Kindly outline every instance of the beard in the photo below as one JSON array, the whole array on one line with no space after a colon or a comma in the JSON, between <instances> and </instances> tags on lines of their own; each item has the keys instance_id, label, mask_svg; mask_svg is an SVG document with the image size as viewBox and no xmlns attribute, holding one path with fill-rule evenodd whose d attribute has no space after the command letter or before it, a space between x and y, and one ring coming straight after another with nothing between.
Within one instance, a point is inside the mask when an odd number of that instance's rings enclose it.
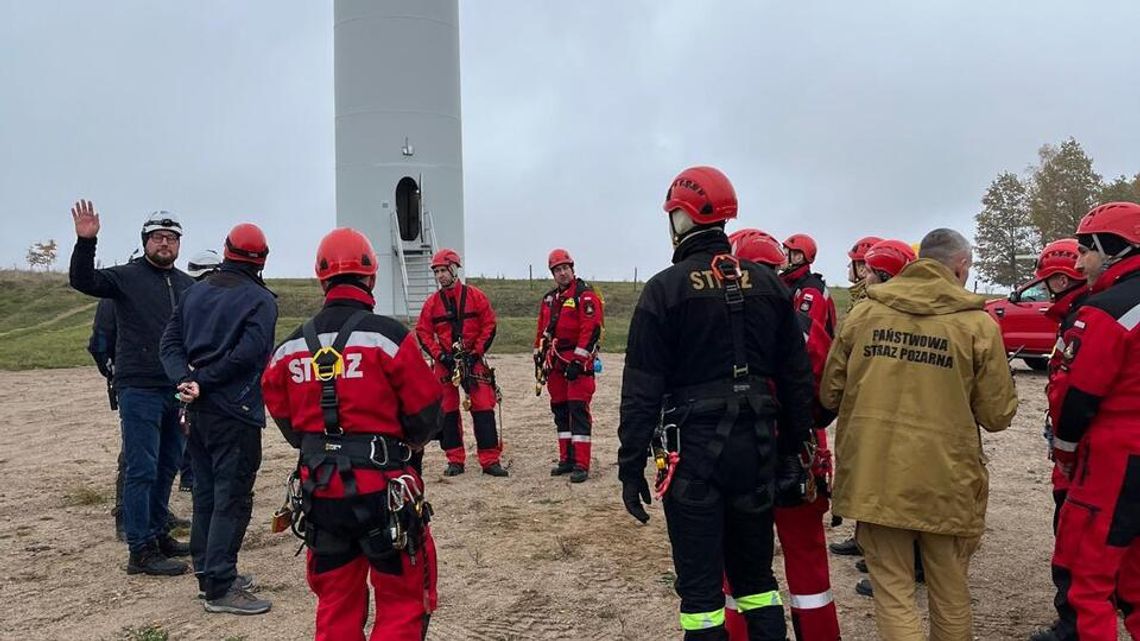
<instances>
[{"instance_id":1,"label":"beard","mask_svg":"<svg viewBox=\"0 0 1140 641\"><path fill-rule=\"evenodd\" d=\"M152 252L146 252L146 259L156 266L164 268L172 266L177 258L177 252L165 249L159 249Z\"/></svg>"}]
</instances>

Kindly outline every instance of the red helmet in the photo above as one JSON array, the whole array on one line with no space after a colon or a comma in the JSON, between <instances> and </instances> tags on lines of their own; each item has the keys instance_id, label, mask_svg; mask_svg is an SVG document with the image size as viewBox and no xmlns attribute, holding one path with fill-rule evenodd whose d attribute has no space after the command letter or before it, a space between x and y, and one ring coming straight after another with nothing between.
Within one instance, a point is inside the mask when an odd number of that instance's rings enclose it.
<instances>
[{"instance_id":1,"label":"red helmet","mask_svg":"<svg viewBox=\"0 0 1140 641\"><path fill-rule=\"evenodd\" d=\"M233 227L225 239L224 256L226 260L245 262L264 266L269 250L265 235L259 227L251 223L242 223Z\"/></svg>"},{"instance_id":2,"label":"red helmet","mask_svg":"<svg viewBox=\"0 0 1140 641\"><path fill-rule=\"evenodd\" d=\"M1111 202L1094 207L1080 222L1076 231L1077 235L1111 234L1119 237L1128 243L1134 245L1140 245L1140 204L1128 202Z\"/></svg>"},{"instance_id":3,"label":"red helmet","mask_svg":"<svg viewBox=\"0 0 1140 641\"><path fill-rule=\"evenodd\" d=\"M783 245L786 250L796 250L803 253L808 264L813 263L817 255L817 245L813 238L805 234L794 234L784 241Z\"/></svg>"},{"instance_id":4,"label":"red helmet","mask_svg":"<svg viewBox=\"0 0 1140 641\"><path fill-rule=\"evenodd\" d=\"M1047 244L1040 253L1036 263L1035 277L1039 280L1044 280L1055 274L1063 274L1077 280L1085 280L1086 276L1076 270L1076 264L1079 257L1079 243L1074 239L1062 239Z\"/></svg>"},{"instance_id":5,"label":"red helmet","mask_svg":"<svg viewBox=\"0 0 1140 641\"><path fill-rule=\"evenodd\" d=\"M884 239L874 236L868 236L860 239L853 245L852 249L848 252L848 256L851 261L863 261L866 252L871 246L883 240Z\"/></svg>"},{"instance_id":6,"label":"red helmet","mask_svg":"<svg viewBox=\"0 0 1140 641\"><path fill-rule=\"evenodd\" d=\"M673 181L668 191L663 209L668 213L678 209L684 210L694 223L703 225L715 223L737 218L737 199L733 186L727 177L716 168L705 166L697 166L683 170Z\"/></svg>"},{"instance_id":7,"label":"red helmet","mask_svg":"<svg viewBox=\"0 0 1140 641\"><path fill-rule=\"evenodd\" d=\"M560 248L556 248L549 253L548 260L548 267L551 271L557 266L567 264L572 268L574 267L574 261L568 251Z\"/></svg>"},{"instance_id":8,"label":"red helmet","mask_svg":"<svg viewBox=\"0 0 1140 641\"><path fill-rule=\"evenodd\" d=\"M372 276L376 274L378 266L377 256L368 238L362 233L352 228L342 227L329 232L321 241L318 248L315 271L318 279L324 281L338 275L353 274L364 276Z\"/></svg>"},{"instance_id":9,"label":"red helmet","mask_svg":"<svg viewBox=\"0 0 1140 641\"><path fill-rule=\"evenodd\" d=\"M916 254L909 244L899 240L881 240L865 251L864 260L869 268L877 272L882 272L891 277L897 276L905 266L917 259Z\"/></svg>"},{"instance_id":10,"label":"red helmet","mask_svg":"<svg viewBox=\"0 0 1140 641\"><path fill-rule=\"evenodd\" d=\"M459 254L455 251L448 248L443 248L433 255L431 262L431 268L442 267L449 267L453 265L457 268L462 266Z\"/></svg>"},{"instance_id":11,"label":"red helmet","mask_svg":"<svg viewBox=\"0 0 1140 641\"><path fill-rule=\"evenodd\" d=\"M737 231L733 236L738 237L732 242L733 252L738 258L761 264L767 265L776 268L785 263L785 256L780 242L768 234L759 230L751 229Z\"/></svg>"}]
</instances>

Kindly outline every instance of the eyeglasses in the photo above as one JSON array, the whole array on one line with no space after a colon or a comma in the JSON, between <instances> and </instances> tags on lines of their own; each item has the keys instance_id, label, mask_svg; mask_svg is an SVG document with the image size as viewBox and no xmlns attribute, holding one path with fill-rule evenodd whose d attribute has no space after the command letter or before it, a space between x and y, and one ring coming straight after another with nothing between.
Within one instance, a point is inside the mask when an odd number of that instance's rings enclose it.
<instances>
[{"instance_id":1,"label":"eyeglasses","mask_svg":"<svg viewBox=\"0 0 1140 641\"><path fill-rule=\"evenodd\" d=\"M174 244L180 242L180 236L176 234L168 232L154 232L148 235L148 240L152 240L157 243L161 243Z\"/></svg>"}]
</instances>

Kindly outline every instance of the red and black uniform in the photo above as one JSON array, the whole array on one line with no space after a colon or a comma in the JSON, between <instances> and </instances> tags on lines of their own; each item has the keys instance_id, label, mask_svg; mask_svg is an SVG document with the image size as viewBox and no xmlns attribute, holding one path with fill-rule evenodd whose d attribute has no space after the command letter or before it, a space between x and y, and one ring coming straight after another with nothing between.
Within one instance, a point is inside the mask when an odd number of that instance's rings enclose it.
<instances>
[{"instance_id":1,"label":"red and black uniform","mask_svg":"<svg viewBox=\"0 0 1140 641\"><path fill-rule=\"evenodd\" d=\"M813 502L790 507L776 507L774 511L776 531L783 549L785 573L790 600L793 627L797 641L837 641L841 638L836 608L830 585L826 536L822 518L829 508L829 490L832 473L831 453L828 448L826 427L834 417L817 403L815 409L816 454L811 473L816 477L817 497ZM817 399L822 372L832 340L821 324L800 312L799 319L811 365ZM746 620L737 611L735 602L729 594L726 580L726 627L730 641L748 641Z\"/></svg>"},{"instance_id":2,"label":"red and black uniform","mask_svg":"<svg viewBox=\"0 0 1140 641\"><path fill-rule=\"evenodd\" d=\"M1059 371L1050 382L1050 404L1055 431L1054 456L1060 462L1075 463L1066 500L1061 509L1053 566L1054 579L1061 590L1056 601L1062 623L1069 621L1081 641L1115 640L1117 636L1116 607L1124 611L1126 628L1134 638L1140 638L1140 255L1113 264L1099 277L1064 337L1065 346Z\"/></svg>"},{"instance_id":3,"label":"red and black uniform","mask_svg":"<svg viewBox=\"0 0 1140 641\"><path fill-rule=\"evenodd\" d=\"M834 337L837 324L837 313L834 301L830 296L825 281L821 275L811 272L811 264L804 264L780 274L784 283L793 291L793 303L798 310L809 315L815 321L822 325L830 337Z\"/></svg>"},{"instance_id":4,"label":"red and black uniform","mask_svg":"<svg viewBox=\"0 0 1140 641\"><path fill-rule=\"evenodd\" d=\"M340 284L329 289L323 309L307 324L292 333L276 350L262 378L265 402L271 414L291 444L301 449L300 475L303 489L308 583L317 597L316 640L363 640L369 605L368 582L373 585L377 610L371 640L422 641L430 614L436 607L436 561L433 539L424 517L407 530L408 545L399 550L388 530L396 513L390 508L393 485L422 493L423 482L408 462L413 452L437 434L440 418L440 384L422 357L416 339L396 320L370 313L374 305L372 295L352 285ZM342 365L333 380L333 400L328 402L327 384L317 380L312 364L314 339L326 348L341 345Z\"/></svg>"},{"instance_id":5,"label":"red and black uniform","mask_svg":"<svg viewBox=\"0 0 1140 641\"><path fill-rule=\"evenodd\" d=\"M545 334L553 340L552 367L547 382L559 443L559 463L564 464L571 463L579 469L589 471L591 455L591 425L590 403L595 390L594 363L597 348L603 331L604 317L602 300L587 282L576 277L566 289L552 289L543 297L538 318L535 349L540 349Z\"/></svg>"},{"instance_id":6,"label":"red and black uniform","mask_svg":"<svg viewBox=\"0 0 1140 641\"><path fill-rule=\"evenodd\" d=\"M1066 373L1063 369L1067 335L1074 329L1077 312L1090 292L1083 282L1079 286L1061 296L1046 312L1047 317L1058 323L1057 341L1048 363L1048 380L1046 392L1050 405L1048 419L1049 438L1052 439L1052 427L1055 423L1055 414L1059 414L1061 398L1053 393L1063 387L1059 382ZM1061 509L1068 491L1069 479L1058 466L1054 466L1052 479L1055 508L1053 527L1056 533Z\"/></svg>"},{"instance_id":7,"label":"red and black uniform","mask_svg":"<svg viewBox=\"0 0 1140 641\"><path fill-rule=\"evenodd\" d=\"M444 420L440 440L449 463L464 464L466 459L459 405L459 388L452 384L456 357L469 359L462 366L467 367L468 377L460 382L469 400L480 465L485 468L500 462L501 449L494 414L496 395L490 371L483 359L494 339L496 330L495 314L485 294L479 289L456 280L454 285L436 292L425 301L415 329L418 340L434 361L437 378L443 385L443 404Z\"/></svg>"}]
</instances>

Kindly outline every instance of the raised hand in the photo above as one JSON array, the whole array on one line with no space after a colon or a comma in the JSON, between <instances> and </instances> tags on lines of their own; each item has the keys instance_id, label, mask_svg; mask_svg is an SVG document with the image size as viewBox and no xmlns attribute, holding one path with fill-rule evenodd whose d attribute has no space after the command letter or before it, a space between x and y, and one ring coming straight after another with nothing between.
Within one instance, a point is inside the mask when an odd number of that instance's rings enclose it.
<instances>
[{"instance_id":1,"label":"raised hand","mask_svg":"<svg viewBox=\"0 0 1140 641\"><path fill-rule=\"evenodd\" d=\"M96 212L93 203L86 200L80 200L75 203L71 210L77 236L83 238L95 238L100 228L99 216Z\"/></svg>"}]
</instances>

